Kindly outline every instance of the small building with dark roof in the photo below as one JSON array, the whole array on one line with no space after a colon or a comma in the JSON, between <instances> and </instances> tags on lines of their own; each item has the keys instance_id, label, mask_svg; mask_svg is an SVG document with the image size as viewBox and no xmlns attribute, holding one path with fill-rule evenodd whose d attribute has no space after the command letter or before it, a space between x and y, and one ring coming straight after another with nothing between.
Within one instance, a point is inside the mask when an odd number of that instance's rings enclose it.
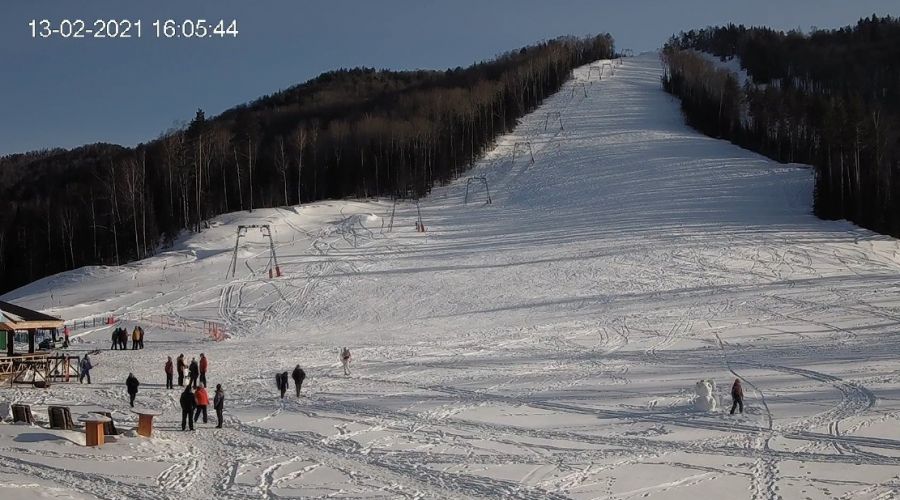
<instances>
[{"instance_id":1,"label":"small building with dark roof","mask_svg":"<svg viewBox=\"0 0 900 500\"><path fill-rule=\"evenodd\" d=\"M28 335L29 353L35 353L35 337L38 330L49 330L55 333L65 325L63 320L43 313L25 308L8 302L0 301L0 350L5 346L7 356L14 356L14 335L16 331L26 331Z\"/></svg>"}]
</instances>

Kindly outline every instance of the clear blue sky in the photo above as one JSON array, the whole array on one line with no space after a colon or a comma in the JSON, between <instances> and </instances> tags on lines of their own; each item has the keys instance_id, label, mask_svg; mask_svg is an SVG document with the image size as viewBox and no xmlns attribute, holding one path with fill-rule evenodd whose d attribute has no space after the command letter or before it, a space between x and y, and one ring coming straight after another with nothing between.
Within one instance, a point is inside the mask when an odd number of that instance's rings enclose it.
<instances>
[{"instance_id":1,"label":"clear blue sky","mask_svg":"<svg viewBox=\"0 0 900 500\"><path fill-rule=\"evenodd\" d=\"M900 15L899 0L568 0L219 0L0 0L0 154L52 147L70 147L98 141L132 145L153 138L179 122L189 120L199 106L211 116L235 105L301 82L329 69L362 65L390 69L439 68L465 65L532 42L565 34L583 35L610 31L620 48L631 48L636 52L657 49L673 32L731 22L780 28L839 27L874 13ZM142 18L144 37L139 40L33 40L27 22L33 19ZM237 19L240 33L234 40L159 40L151 36L151 21L160 18Z\"/></svg>"}]
</instances>

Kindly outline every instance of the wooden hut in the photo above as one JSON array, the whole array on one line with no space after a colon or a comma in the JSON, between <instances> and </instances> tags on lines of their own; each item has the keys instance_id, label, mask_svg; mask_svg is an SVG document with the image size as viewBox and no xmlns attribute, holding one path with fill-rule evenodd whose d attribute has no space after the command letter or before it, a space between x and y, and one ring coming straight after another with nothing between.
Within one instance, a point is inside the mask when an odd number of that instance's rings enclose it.
<instances>
[{"instance_id":1,"label":"wooden hut","mask_svg":"<svg viewBox=\"0 0 900 500\"><path fill-rule=\"evenodd\" d=\"M55 333L63 327L64 320L6 302L0 301L0 335L5 339L6 356L14 357L14 335L16 331L26 331L28 335L28 353L32 355L35 351L35 338L38 330L49 330Z\"/></svg>"}]
</instances>

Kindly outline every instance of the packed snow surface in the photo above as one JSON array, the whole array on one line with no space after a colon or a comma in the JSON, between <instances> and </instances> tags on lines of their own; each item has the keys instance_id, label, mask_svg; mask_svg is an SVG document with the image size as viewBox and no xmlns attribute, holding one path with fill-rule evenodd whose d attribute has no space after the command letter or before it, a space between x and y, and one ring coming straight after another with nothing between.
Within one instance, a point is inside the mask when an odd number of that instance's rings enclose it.
<instances>
[{"instance_id":1,"label":"packed snow surface","mask_svg":"<svg viewBox=\"0 0 900 500\"><path fill-rule=\"evenodd\" d=\"M196 332L146 325L146 350L109 351L109 328L81 331L73 351L102 350L94 356L93 385L0 388L0 400L30 403L40 421L50 404L67 404L75 416L93 408L108 408L125 431L136 426L123 386L129 371L142 381L137 405L162 411L154 438L123 435L99 449L85 448L83 431L53 431L42 426L0 425L0 498L480 498L888 498L900 493L900 353L897 242L845 223L818 220L811 213L812 171L799 165L781 165L685 127L676 101L660 90L661 64L654 55L630 58L601 80L586 67L499 143L470 173L487 177L493 204L476 185L464 205L466 178L435 190L420 202L426 233L415 232L416 208L410 203L339 201L224 215L200 234L186 236L170 251L129 266L86 268L43 279L3 297L71 319L114 313L128 327L150 314L227 323L231 339L217 343ZM201 423L194 433L181 431L176 391L164 389L165 356L197 357L202 351L210 358L209 384L223 384L227 397L224 429ZM268 279L269 244L253 231L240 245L236 277L227 276L237 224L271 224L283 278ZM745 413L695 410L697 382L711 379L722 407L731 408L729 390L735 378L744 380ZM301 397L277 397L274 378L299 363L309 375ZM343 345L353 352L352 375L344 377L337 354Z\"/></svg>"}]
</instances>

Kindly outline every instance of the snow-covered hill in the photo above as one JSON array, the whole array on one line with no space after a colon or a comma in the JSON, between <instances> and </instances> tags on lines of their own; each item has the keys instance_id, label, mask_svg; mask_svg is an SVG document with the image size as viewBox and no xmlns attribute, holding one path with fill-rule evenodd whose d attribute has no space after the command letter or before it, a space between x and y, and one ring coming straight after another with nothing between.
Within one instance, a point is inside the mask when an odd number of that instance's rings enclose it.
<instances>
[{"instance_id":1,"label":"snow-covered hill","mask_svg":"<svg viewBox=\"0 0 900 500\"><path fill-rule=\"evenodd\" d=\"M824 222L811 215L812 172L800 165L782 165L686 128L674 100L661 91L659 59L650 55L629 59L601 80L587 67L500 143L470 174L488 178L492 204L477 190L465 205L466 178L436 190L420 203L426 233L415 232L416 206L387 202L334 202L221 216L208 231L181 240L173 251L121 268L90 268L47 278L3 297L70 318L114 314L130 325L150 314L227 323L232 339L217 344L196 333L148 326L144 351L103 351L95 356L94 385L58 384L48 390L0 388L0 399L30 402L39 416L47 404L66 403L77 413L96 406L111 409L124 427L135 424L125 396L124 378L133 371L143 383L137 403L164 411L155 438L124 437L99 450L83 448L81 434L0 424L0 494L5 498L48 496L118 498L370 497L381 498L886 498L900 493L900 372L898 368L898 243L842 222ZM210 383L226 387L226 425L220 431L202 423L194 433L180 432L177 392L163 389L165 357L202 352L210 356ZM743 415L694 411L693 388L700 379L714 379L721 403L730 406L729 387L736 376L744 380L747 407ZM237 224L272 224L283 278L267 279L268 244L253 232L240 248L236 279L226 278ZM302 397L277 398L273 376L300 363L310 375ZM81 336L76 350L108 349L108 329ZM342 375L337 350L346 345L354 351L351 377Z\"/></svg>"}]
</instances>

